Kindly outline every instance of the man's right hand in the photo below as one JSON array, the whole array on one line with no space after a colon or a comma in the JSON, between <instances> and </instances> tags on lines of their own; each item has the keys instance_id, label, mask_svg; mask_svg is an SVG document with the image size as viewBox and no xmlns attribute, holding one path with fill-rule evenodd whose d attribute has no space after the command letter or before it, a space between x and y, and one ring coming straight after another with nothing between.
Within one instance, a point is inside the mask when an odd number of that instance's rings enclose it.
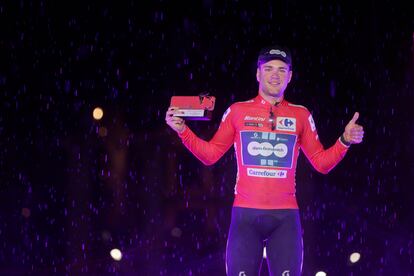
<instances>
[{"instance_id":1,"label":"man's right hand","mask_svg":"<svg viewBox=\"0 0 414 276\"><path fill-rule=\"evenodd\" d=\"M185 129L186 127L185 120L179 117L173 115L180 114L179 108L175 107L169 107L169 109L167 110L165 119L167 124L175 131L178 133L182 133Z\"/></svg>"}]
</instances>

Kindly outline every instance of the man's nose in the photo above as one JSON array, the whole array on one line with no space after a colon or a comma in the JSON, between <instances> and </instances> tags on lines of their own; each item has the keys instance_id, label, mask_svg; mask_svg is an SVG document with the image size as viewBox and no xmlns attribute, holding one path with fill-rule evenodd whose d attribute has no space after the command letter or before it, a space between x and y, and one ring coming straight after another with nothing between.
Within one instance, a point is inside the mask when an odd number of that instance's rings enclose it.
<instances>
[{"instance_id":1,"label":"man's nose","mask_svg":"<svg viewBox=\"0 0 414 276\"><path fill-rule=\"evenodd\" d=\"M272 72L271 76L274 77L279 77L279 73L281 73L277 70L276 70L272 71Z\"/></svg>"},{"instance_id":2,"label":"man's nose","mask_svg":"<svg viewBox=\"0 0 414 276\"><path fill-rule=\"evenodd\" d=\"M280 77L279 72L275 71L276 72L272 72L271 77L271 79L279 79Z\"/></svg>"}]
</instances>

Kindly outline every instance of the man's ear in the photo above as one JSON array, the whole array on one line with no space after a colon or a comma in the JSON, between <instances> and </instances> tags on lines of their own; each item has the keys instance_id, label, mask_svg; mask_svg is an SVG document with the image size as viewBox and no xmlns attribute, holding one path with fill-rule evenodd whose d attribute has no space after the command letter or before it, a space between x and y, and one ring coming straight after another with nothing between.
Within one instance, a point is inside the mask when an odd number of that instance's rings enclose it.
<instances>
[{"instance_id":1,"label":"man's ear","mask_svg":"<svg viewBox=\"0 0 414 276\"><path fill-rule=\"evenodd\" d=\"M288 82L289 84L292 78L293 72L293 71L289 71L289 76L290 74Z\"/></svg>"},{"instance_id":2,"label":"man's ear","mask_svg":"<svg viewBox=\"0 0 414 276\"><path fill-rule=\"evenodd\" d=\"M256 78L259 83L260 76L260 72L259 67L257 68L256 77Z\"/></svg>"}]
</instances>

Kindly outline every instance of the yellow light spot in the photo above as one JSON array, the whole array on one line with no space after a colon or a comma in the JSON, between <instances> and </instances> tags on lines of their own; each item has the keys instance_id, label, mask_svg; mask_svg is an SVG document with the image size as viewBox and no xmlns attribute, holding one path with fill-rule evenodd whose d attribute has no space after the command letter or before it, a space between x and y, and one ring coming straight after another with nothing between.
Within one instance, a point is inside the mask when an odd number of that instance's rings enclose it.
<instances>
[{"instance_id":1,"label":"yellow light spot","mask_svg":"<svg viewBox=\"0 0 414 276\"><path fill-rule=\"evenodd\" d=\"M103 111L102 108L98 107L96 107L93 111L93 117L95 120L99 120L102 119L103 115Z\"/></svg>"}]
</instances>

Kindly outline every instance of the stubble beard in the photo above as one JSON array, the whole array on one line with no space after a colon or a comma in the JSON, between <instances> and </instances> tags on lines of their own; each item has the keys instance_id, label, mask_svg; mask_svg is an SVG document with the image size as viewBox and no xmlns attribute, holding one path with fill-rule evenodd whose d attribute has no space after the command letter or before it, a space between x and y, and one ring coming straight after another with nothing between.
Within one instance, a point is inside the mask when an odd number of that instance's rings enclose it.
<instances>
[{"instance_id":1,"label":"stubble beard","mask_svg":"<svg viewBox=\"0 0 414 276\"><path fill-rule=\"evenodd\" d=\"M272 88L274 89L267 87L263 87L262 92L263 90L263 93L269 96L273 97L278 98L282 97L284 93L282 88Z\"/></svg>"}]
</instances>

